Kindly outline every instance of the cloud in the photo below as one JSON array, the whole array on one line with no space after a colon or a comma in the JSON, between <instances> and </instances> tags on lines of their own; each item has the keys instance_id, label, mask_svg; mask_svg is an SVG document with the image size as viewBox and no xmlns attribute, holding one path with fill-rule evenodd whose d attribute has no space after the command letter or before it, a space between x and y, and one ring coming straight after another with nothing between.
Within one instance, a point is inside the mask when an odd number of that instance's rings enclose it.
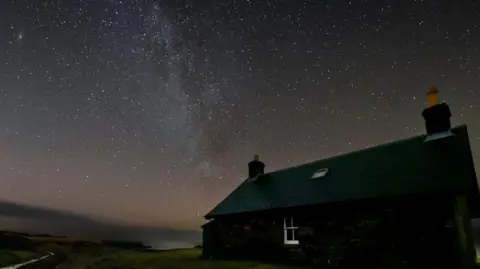
<instances>
[{"instance_id":1,"label":"cloud","mask_svg":"<svg viewBox=\"0 0 480 269\"><path fill-rule=\"evenodd\" d=\"M58 235L63 235L96 239L121 240L140 241L156 248L170 248L174 246L190 247L200 243L200 233L195 231L185 231L168 228L129 226L96 220L90 217L69 212L3 201L0 201L0 229L16 230L34 233L46 233ZM10 220L3 223L1 218Z\"/></svg>"}]
</instances>

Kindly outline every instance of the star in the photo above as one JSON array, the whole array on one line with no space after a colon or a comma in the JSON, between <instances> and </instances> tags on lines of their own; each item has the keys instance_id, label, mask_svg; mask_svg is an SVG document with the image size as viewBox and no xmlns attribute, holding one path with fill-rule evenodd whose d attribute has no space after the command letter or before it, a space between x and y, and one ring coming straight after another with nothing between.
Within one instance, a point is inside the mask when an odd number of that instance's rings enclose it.
<instances>
[{"instance_id":1,"label":"star","mask_svg":"<svg viewBox=\"0 0 480 269\"><path fill-rule=\"evenodd\" d=\"M34 1L3 1L0 12L0 35L0 64L0 185L0 199L19 204L30 204L123 225L199 231L206 213L246 179L247 164L255 153L260 155L268 172L424 133L425 127L421 113L425 105L425 93L433 84L439 88L441 98L451 106L453 125L468 124L474 156L480 149L480 126L478 122L480 95L475 86L480 79L480 67L474 56L479 54L480 25L477 21L478 2L472 1L404 1L385 3L366 1L113 1ZM69 228L71 232L88 236L98 230L87 225L86 229ZM18 219L18 227L37 226ZM61 226L52 222L52 230L65 231ZM164 238L152 238L158 243Z\"/></svg>"}]
</instances>

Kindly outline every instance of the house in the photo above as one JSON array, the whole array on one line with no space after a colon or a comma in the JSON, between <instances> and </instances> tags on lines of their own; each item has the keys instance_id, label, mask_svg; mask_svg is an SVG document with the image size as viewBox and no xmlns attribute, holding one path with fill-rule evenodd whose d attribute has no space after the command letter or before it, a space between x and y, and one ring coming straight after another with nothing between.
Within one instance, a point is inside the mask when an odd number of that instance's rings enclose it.
<instances>
[{"instance_id":1,"label":"house","mask_svg":"<svg viewBox=\"0 0 480 269\"><path fill-rule=\"evenodd\" d=\"M265 164L257 156L248 165L248 178L204 217L210 222L203 225L203 257L218 259L244 259L282 263L312 264L327 268L470 268L474 265L476 257L470 220L479 217L480 198L468 134L466 126L450 127L451 112L447 104L438 102L438 91L432 90L427 94L428 106L422 113L426 127L426 134L268 173L264 173Z\"/></svg>"}]
</instances>

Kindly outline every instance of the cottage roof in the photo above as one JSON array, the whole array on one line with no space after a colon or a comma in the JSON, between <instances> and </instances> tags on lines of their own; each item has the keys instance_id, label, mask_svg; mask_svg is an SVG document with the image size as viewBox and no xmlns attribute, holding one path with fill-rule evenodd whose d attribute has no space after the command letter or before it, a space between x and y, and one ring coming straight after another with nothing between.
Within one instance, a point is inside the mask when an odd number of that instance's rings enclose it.
<instances>
[{"instance_id":1,"label":"cottage roof","mask_svg":"<svg viewBox=\"0 0 480 269\"><path fill-rule=\"evenodd\" d=\"M398 195L439 192L446 193L467 193L471 204L480 204L478 189L473 161L470 146L467 127L463 125L452 129L454 136L434 141L425 142L426 135L422 135L369 148L358 151L268 173L259 176L254 179L247 179L204 217L209 218L230 214L259 211L286 207L310 205Z\"/></svg>"}]
</instances>

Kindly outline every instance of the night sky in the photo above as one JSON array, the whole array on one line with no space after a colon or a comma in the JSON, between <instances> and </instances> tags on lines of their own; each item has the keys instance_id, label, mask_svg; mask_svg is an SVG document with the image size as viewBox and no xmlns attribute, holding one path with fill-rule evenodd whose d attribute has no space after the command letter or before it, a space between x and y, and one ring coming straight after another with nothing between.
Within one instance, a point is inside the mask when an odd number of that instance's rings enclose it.
<instances>
[{"instance_id":1,"label":"night sky","mask_svg":"<svg viewBox=\"0 0 480 269\"><path fill-rule=\"evenodd\" d=\"M480 3L475 1L266 1L242 0L238 1L66 0L10 0L0 2L0 200L6 206L32 205L56 213L51 215L3 213L2 226L26 230L33 221L45 221L55 231L55 215L71 214L81 218L131 227L154 229L200 230L204 215L244 179L247 173L247 163L257 153L270 171L424 133L424 124L421 112L425 106L425 94L431 86L437 86L442 97L451 107L453 125L468 124L475 157L480 153Z\"/></svg>"}]
</instances>

